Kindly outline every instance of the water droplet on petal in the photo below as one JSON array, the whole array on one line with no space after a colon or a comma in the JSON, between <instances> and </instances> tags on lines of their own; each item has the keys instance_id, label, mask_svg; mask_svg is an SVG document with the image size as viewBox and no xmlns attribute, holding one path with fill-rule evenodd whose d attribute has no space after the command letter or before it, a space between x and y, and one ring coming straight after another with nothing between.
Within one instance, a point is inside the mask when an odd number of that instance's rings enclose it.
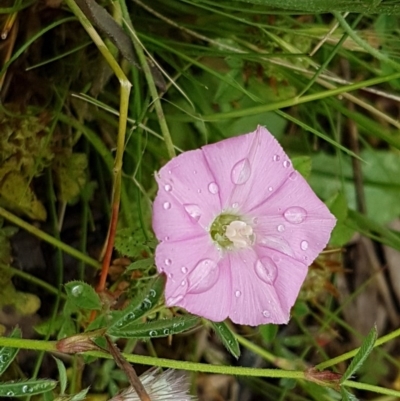
<instances>
[{"instance_id":1,"label":"water droplet on petal","mask_svg":"<svg viewBox=\"0 0 400 401\"><path fill-rule=\"evenodd\" d=\"M268 284L272 285L274 282L277 276L277 267L270 257L263 257L262 259L258 259L255 264L255 271L258 277L263 281Z\"/></svg>"},{"instance_id":2,"label":"water droplet on petal","mask_svg":"<svg viewBox=\"0 0 400 401\"><path fill-rule=\"evenodd\" d=\"M278 232L284 232L285 230L285 226L282 224L278 225L277 228Z\"/></svg>"},{"instance_id":3,"label":"water droplet on petal","mask_svg":"<svg viewBox=\"0 0 400 401\"><path fill-rule=\"evenodd\" d=\"M217 281L219 276L219 270L218 266L216 262L210 259L203 259L195 266L192 272L188 275L189 285L188 293L201 293L206 291L213 287Z\"/></svg>"},{"instance_id":4,"label":"water droplet on petal","mask_svg":"<svg viewBox=\"0 0 400 401\"><path fill-rule=\"evenodd\" d=\"M273 191L273 187L271 185L269 188L268 186L268 191L271 192Z\"/></svg>"},{"instance_id":5,"label":"water droplet on petal","mask_svg":"<svg viewBox=\"0 0 400 401\"><path fill-rule=\"evenodd\" d=\"M166 299L166 302L168 306L174 306L178 304L184 297L183 295L179 295L175 297L170 297Z\"/></svg>"},{"instance_id":6,"label":"water droplet on petal","mask_svg":"<svg viewBox=\"0 0 400 401\"><path fill-rule=\"evenodd\" d=\"M164 187L165 191L170 192L172 190L172 186L168 184L167 183Z\"/></svg>"},{"instance_id":7,"label":"water droplet on petal","mask_svg":"<svg viewBox=\"0 0 400 401\"><path fill-rule=\"evenodd\" d=\"M196 221L198 221L200 218L202 213L200 207L196 204L185 204L184 207L187 213Z\"/></svg>"},{"instance_id":8,"label":"water droplet on petal","mask_svg":"<svg viewBox=\"0 0 400 401\"><path fill-rule=\"evenodd\" d=\"M71 290L71 294L75 297L79 297L82 294L84 290L82 285L78 285L74 286Z\"/></svg>"},{"instance_id":9,"label":"water droplet on petal","mask_svg":"<svg viewBox=\"0 0 400 401\"><path fill-rule=\"evenodd\" d=\"M171 206L170 202L164 202L163 204L163 208L166 210L170 209L171 207Z\"/></svg>"},{"instance_id":10,"label":"water droplet on petal","mask_svg":"<svg viewBox=\"0 0 400 401\"><path fill-rule=\"evenodd\" d=\"M168 275L168 278L172 279L173 278L173 274L172 273L168 273L167 277Z\"/></svg>"},{"instance_id":11,"label":"water droplet on petal","mask_svg":"<svg viewBox=\"0 0 400 401\"><path fill-rule=\"evenodd\" d=\"M170 170L168 170L168 174L172 174L172 171Z\"/></svg>"},{"instance_id":12,"label":"water droplet on petal","mask_svg":"<svg viewBox=\"0 0 400 401\"><path fill-rule=\"evenodd\" d=\"M202 192L201 189L199 189L196 191L200 194Z\"/></svg>"},{"instance_id":13,"label":"water droplet on petal","mask_svg":"<svg viewBox=\"0 0 400 401\"><path fill-rule=\"evenodd\" d=\"M181 286L185 286L187 284L186 280L182 280L181 282Z\"/></svg>"},{"instance_id":14,"label":"water droplet on petal","mask_svg":"<svg viewBox=\"0 0 400 401\"><path fill-rule=\"evenodd\" d=\"M303 222L306 219L307 213L305 209L301 207L290 207L284 212L284 216L287 221L293 224L299 224Z\"/></svg>"},{"instance_id":15,"label":"water droplet on petal","mask_svg":"<svg viewBox=\"0 0 400 401\"><path fill-rule=\"evenodd\" d=\"M195 170L193 170L193 174L197 174L197 171Z\"/></svg>"},{"instance_id":16,"label":"water droplet on petal","mask_svg":"<svg viewBox=\"0 0 400 401\"><path fill-rule=\"evenodd\" d=\"M262 313L265 318L269 318L271 315L269 311L268 310L264 310Z\"/></svg>"},{"instance_id":17,"label":"water droplet on petal","mask_svg":"<svg viewBox=\"0 0 400 401\"><path fill-rule=\"evenodd\" d=\"M166 259L165 259L164 263L165 261L165 265L169 266L170 264L171 266L172 260L168 258Z\"/></svg>"},{"instance_id":18,"label":"water droplet on petal","mask_svg":"<svg viewBox=\"0 0 400 401\"><path fill-rule=\"evenodd\" d=\"M237 290L235 293L235 297L239 298L241 295L242 294L241 291Z\"/></svg>"},{"instance_id":19,"label":"water droplet on petal","mask_svg":"<svg viewBox=\"0 0 400 401\"><path fill-rule=\"evenodd\" d=\"M289 176L289 179L293 180L292 181L296 180L298 176L298 172L296 171L292 172Z\"/></svg>"},{"instance_id":20,"label":"water droplet on petal","mask_svg":"<svg viewBox=\"0 0 400 401\"><path fill-rule=\"evenodd\" d=\"M183 274L186 274L188 271L187 267L183 266L182 268L181 266L181 270Z\"/></svg>"},{"instance_id":21,"label":"water droplet on petal","mask_svg":"<svg viewBox=\"0 0 400 401\"><path fill-rule=\"evenodd\" d=\"M283 166L286 168L290 167L291 163L289 160L286 160L283 162Z\"/></svg>"},{"instance_id":22,"label":"water droplet on petal","mask_svg":"<svg viewBox=\"0 0 400 401\"><path fill-rule=\"evenodd\" d=\"M280 160L280 156L278 155L274 155L273 157L273 161L275 161L276 162Z\"/></svg>"},{"instance_id":23,"label":"water droplet on petal","mask_svg":"<svg viewBox=\"0 0 400 401\"><path fill-rule=\"evenodd\" d=\"M300 246L303 251L307 250L309 245L308 242L304 240L304 241L301 242Z\"/></svg>"},{"instance_id":24,"label":"water droplet on petal","mask_svg":"<svg viewBox=\"0 0 400 401\"><path fill-rule=\"evenodd\" d=\"M169 239L169 236L165 236L164 239L166 241L170 240Z\"/></svg>"},{"instance_id":25,"label":"water droplet on petal","mask_svg":"<svg viewBox=\"0 0 400 401\"><path fill-rule=\"evenodd\" d=\"M259 245L272 249L274 249L284 254L291 256L293 256L293 251L289 244L284 238L277 236L266 236L260 240Z\"/></svg>"},{"instance_id":26,"label":"water droplet on petal","mask_svg":"<svg viewBox=\"0 0 400 401\"><path fill-rule=\"evenodd\" d=\"M251 174L251 167L248 159L246 158L245 158L236 163L233 168L231 172L231 179L233 183L237 185L241 185L247 182Z\"/></svg>"},{"instance_id":27,"label":"water droplet on petal","mask_svg":"<svg viewBox=\"0 0 400 401\"><path fill-rule=\"evenodd\" d=\"M255 216L252 220L252 221L254 224L258 224L258 218L256 217Z\"/></svg>"},{"instance_id":28,"label":"water droplet on petal","mask_svg":"<svg viewBox=\"0 0 400 401\"><path fill-rule=\"evenodd\" d=\"M215 182L211 182L208 186L208 188L209 192L213 194L217 194L219 192L219 188L217 184Z\"/></svg>"},{"instance_id":29,"label":"water droplet on petal","mask_svg":"<svg viewBox=\"0 0 400 401\"><path fill-rule=\"evenodd\" d=\"M232 204L232 208L236 208L240 205L236 202Z\"/></svg>"}]
</instances>

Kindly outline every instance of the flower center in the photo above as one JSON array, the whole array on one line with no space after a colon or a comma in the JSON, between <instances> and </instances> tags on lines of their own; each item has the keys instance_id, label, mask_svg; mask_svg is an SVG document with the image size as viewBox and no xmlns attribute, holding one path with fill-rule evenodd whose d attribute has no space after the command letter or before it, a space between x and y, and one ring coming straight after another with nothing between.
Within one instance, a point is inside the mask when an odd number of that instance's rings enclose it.
<instances>
[{"instance_id":1,"label":"flower center","mask_svg":"<svg viewBox=\"0 0 400 401\"><path fill-rule=\"evenodd\" d=\"M210 232L212 238L222 249L241 249L246 248L252 245L254 241L254 236L253 229L250 225L239 219L238 216L227 214L220 214L214 221L211 227Z\"/></svg>"}]
</instances>

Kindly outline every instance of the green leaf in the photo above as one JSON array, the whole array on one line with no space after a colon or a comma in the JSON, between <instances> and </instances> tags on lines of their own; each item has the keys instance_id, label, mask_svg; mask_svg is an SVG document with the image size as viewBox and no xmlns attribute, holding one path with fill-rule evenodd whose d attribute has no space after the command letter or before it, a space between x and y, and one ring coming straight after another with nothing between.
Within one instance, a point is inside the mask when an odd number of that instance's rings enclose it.
<instances>
[{"instance_id":1,"label":"green leaf","mask_svg":"<svg viewBox=\"0 0 400 401\"><path fill-rule=\"evenodd\" d=\"M85 399L87 394L89 390L89 386L88 388L82 390L78 393L72 396L70 400L71 401L81 401Z\"/></svg>"},{"instance_id":2,"label":"green leaf","mask_svg":"<svg viewBox=\"0 0 400 401\"><path fill-rule=\"evenodd\" d=\"M148 259L144 259L138 260L132 263L127 267L126 271L137 270L144 270L153 266L154 266L154 258L146 258Z\"/></svg>"},{"instance_id":3,"label":"green leaf","mask_svg":"<svg viewBox=\"0 0 400 401\"><path fill-rule=\"evenodd\" d=\"M342 401L358 401L358 398L356 397L345 388L343 387L341 387L340 392L341 390Z\"/></svg>"},{"instance_id":4,"label":"green leaf","mask_svg":"<svg viewBox=\"0 0 400 401\"><path fill-rule=\"evenodd\" d=\"M4 373L16 356L19 350L18 348L5 347L1 347L0 350L0 376ZM15 328L12 333L11 332L10 338L21 338L22 336L21 331L19 328Z\"/></svg>"},{"instance_id":5,"label":"green leaf","mask_svg":"<svg viewBox=\"0 0 400 401\"><path fill-rule=\"evenodd\" d=\"M60 388L60 394L64 396L65 392L67 384L67 372L65 367L62 361L59 359L55 357L54 358L56 362L59 374Z\"/></svg>"},{"instance_id":6,"label":"green leaf","mask_svg":"<svg viewBox=\"0 0 400 401\"><path fill-rule=\"evenodd\" d=\"M213 328L227 350L237 359L239 358L240 354L240 347L238 342L234 334L228 325L224 322L211 322Z\"/></svg>"},{"instance_id":7,"label":"green leaf","mask_svg":"<svg viewBox=\"0 0 400 401\"><path fill-rule=\"evenodd\" d=\"M153 321L148 323L134 324L128 326L121 330L114 329L109 332L111 335L122 338L139 338L143 339L164 337L180 333L188 330L197 325L200 320L198 317L189 315L184 317L177 317L169 319Z\"/></svg>"},{"instance_id":8,"label":"green leaf","mask_svg":"<svg viewBox=\"0 0 400 401\"><path fill-rule=\"evenodd\" d=\"M267 324L259 326L260 333L264 341L268 344L272 342L275 338L278 331L278 326L274 324Z\"/></svg>"},{"instance_id":9,"label":"green leaf","mask_svg":"<svg viewBox=\"0 0 400 401\"><path fill-rule=\"evenodd\" d=\"M100 310L102 305L100 299L98 295L92 287L86 283L79 281L73 281L66 284L65 287L67 295L67 300L77 307L83 309L96 310Z\"/></svg>"},{"instance_id":10,"label":"green leaf","mask_svg":"<svg viewBox=\"0 0 400 401\"><path fill-rule=\"evenodd\" d=\"M111 325L109 329L111 333L114 330L121 330L147 313L157 304L163 292L165 282L165 278L163 275L159 275L155 280L153 280L145 290L131 301L130 305L122 311L114 313Z\"/></svg>"},{"instance_id":11,"label":"green leaf","mask_svg":"<svg viewBox=\"0 0 400 401\"><path fill-rule=\"evenodd\" d=\"M310 176L312 164L312 159L308 156L296 156L298 157L293 157L291 160L294 168L306 179Z\"/></svg>"},{"instance_id":12,"label":"green leaf","mask_svg":"<svg viewBox=\"0 0 400 401\"><path fill-rule=\"evenodd\" d=\"M377 330L376 326L374 326L364 340L359 350L353 359L345 372L342 377L340 381L342 383L350 378L362 365L373 349L375 343L377 338Z\"/></svg>"},{"instance_id":13,"label":"green leaf","mask_svg":"<svg viewBox=\"0 0 400 401\"><path fill-rule=\"evenodd\" d=\"M143 257L142 254L144 252L150 253L151 250L149 242L144 237L142 229L138 229L133 231L128 228L118 229L115 240L115 248L121 255L129 257L133 259L139 259Z\"/></svg>"},{"instance_id":14,"label":"green leaf","mask_svg":"<svg viewBox=\"0 0 400 401\"><path fill-rule=\"evenodd\" d=\"M13 397L17 397L30 396L38 394L41 394L54 389L57 385L57 381L44 379L35 379L31 380L16 382L6 382L0 383L0 396Z\"/></svg>"}]
</instances>

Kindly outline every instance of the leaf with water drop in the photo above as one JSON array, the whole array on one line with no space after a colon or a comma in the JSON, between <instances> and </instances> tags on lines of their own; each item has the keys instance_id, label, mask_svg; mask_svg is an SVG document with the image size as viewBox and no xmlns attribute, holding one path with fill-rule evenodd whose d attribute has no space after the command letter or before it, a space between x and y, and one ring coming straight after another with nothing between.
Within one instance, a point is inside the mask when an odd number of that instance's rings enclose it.
<instances>
[{"instance_id":1,"label":"leaf with water drop","mask_svg":"<svg viewBox=\"0 0 400 401\"><path fill-rule=\"evenodd\" d=\"M122 338L136 338L147 339L164 337L184 332L196 326L200 320L200 317L188 315L183 317L176 317L169 319L159 320L146 323L138 323L129 325L120 330L116 329L114 325L113 329L108 333L114 336Z\"/></svg>"},{"instance_id":2,"label":"leaf with water drop","mask_svg":"<svg viewBox=\"0 0 400 401\"><path fill-rule=\"evenodd\" d=\"M238 342L233 332L228 325L224 322L211 322L213 328L227 350L237 359L239 358L240 354L240 347Z\"/></svg>"},{"instance_id":3,"label":"leaf with water drop","mask_svg":"<svg viewBox=\"0 0 400 401\"><path fill-rule=\"evenodd\" d=\"M16 381L0 383L0 397L22 397L35 395L44 393L54 389L57 386L58 382L54 380L42 379L32 379L30 380L15 382Z\"/></svg>"},{"instance_id":4,"label":"leaf with water drop","mask_svg":"<svg viewBox=\"0 0 400 401\"><path fill-rule=\"evenodd\" d=\"M18 348L5 347L1 347L0 350L0 376L2 375L14 359L16 356L19 350ZM21 335L21 331L19 328L15 328L12 333L11 332L10 338L21 338L22 334Z\"/></svg>"},{"instance_id":5,"label":"leaf with water drop","mask_svg":"<svg viewBox=\"0 0 400 401\"><path fill-rule=\"evenodd\" d=\"M350 364L343 375L340 382L342 383L347 380L360 368L367 358L373 349L377 338L377 328L378 327L374 326L364 340L359 349L357 353L354 357Z\"/></svg>"},{"instance_id":6,"label":"leaf with water drop","mask_svg":"<svg viewBox=\"0 0 400 401\"><path fill-rule=\"evenodd\" d=\"M133 299L131 301L128 307L121 311L114 312L112 316L110 328L109 329L111 333L114 330L120 330L143 316L151 310L158 302L163 292L165 281L165 276L159 275L156 279L151 282L145 290Z\"/></svg>"},{"instance_id":7,"label":"leaf with water drop","mask_svg":"<svg viewBox=\"0 0 400 401\"><path fill-rule=\"evenodd\" d=\"M80 281L72 281L64 285L67 295L67 299L71 304L80 309L100 310L102 305L100 299L98 295L93 288L88 284L84 282Z\"/></svg>"}]
</instances>

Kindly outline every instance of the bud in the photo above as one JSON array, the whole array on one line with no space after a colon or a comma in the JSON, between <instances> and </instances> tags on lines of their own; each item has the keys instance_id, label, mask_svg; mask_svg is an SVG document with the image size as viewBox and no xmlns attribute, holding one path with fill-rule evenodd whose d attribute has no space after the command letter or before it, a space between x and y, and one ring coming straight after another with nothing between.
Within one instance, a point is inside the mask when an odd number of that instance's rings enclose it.
<instances>
[{"instance_id":1,"label":"bud","mask_svg":"<svg viewBox=\"0 0 400 401\"><path fill-rule=\"evenodd\" d=\"M59 352L70 354L81 353L88 351L104 351L95 344L93 340L99 336L104 334L104 330L102 329L86 333L76 335L64 338L60 340L56 343L56 347Z\"/></svg>"},{"instance_id":2,"label":"bud","mask_svg":"<svg viewBox=\"0 0 400 401\"><path fill-rule=\"evenodd\" d=\"M183 372L170 369L160 373L159 369L150 369L150 370L141 375L140 379L149 396L152 401L195 401L196 398L188 394L189 390L189 381L187 375ZM108 401L140 401L140 400L132 385Z\"/></svg>"}]
</instances>

